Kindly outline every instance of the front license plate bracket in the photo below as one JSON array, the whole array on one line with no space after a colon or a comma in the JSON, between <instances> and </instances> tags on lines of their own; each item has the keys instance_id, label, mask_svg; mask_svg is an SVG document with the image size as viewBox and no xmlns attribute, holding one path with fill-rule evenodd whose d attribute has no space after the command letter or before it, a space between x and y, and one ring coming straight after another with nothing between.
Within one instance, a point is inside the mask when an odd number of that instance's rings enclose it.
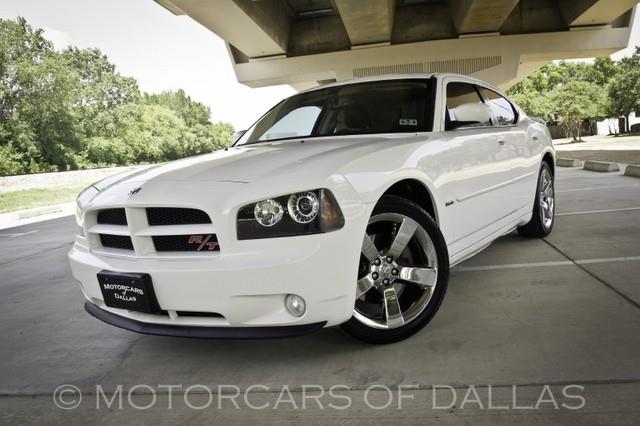
<instances>
[{"instance_id":1,"label":"front license plate bracket","mask_svg":"<svg viewBox=\"0 0 640 426\"><path fill-rule=\"evenodd\" d=\"M103 270L97 274L100 289L106 306L111 307L147 313L156 314L161 312L153 287L150 274L144 273L118 272Z\"/></svg>"}]
</instances>

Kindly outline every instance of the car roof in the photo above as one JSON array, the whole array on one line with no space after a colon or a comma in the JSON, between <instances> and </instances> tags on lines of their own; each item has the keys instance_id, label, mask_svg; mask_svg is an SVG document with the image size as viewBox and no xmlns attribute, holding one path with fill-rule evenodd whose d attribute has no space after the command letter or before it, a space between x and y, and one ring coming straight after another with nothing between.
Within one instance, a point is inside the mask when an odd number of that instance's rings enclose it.
<instances>
[{"instance_id":1,"label":"car roof","mask_svg":"<svg viewBox=\"0 0 640 426\"><path fill-rule=\"evenodd\" d=\"M426 79L434 77L439 78L452 78L476 84L480 84L498 92L500 92L500 90L492 84L467 75L452 73L408 73L406 74L389 74L365 77L356 78L329 83L298 92L299 93L306 93L328 88L343 86L360 83L382 81L412 79Z\"/></svg>"}]
</instances>

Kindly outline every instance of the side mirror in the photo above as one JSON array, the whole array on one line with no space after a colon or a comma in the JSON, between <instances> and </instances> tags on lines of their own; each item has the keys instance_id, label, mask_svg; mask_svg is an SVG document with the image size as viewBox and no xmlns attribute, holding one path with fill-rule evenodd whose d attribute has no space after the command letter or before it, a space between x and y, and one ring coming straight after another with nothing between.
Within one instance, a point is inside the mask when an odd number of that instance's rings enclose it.
<instances>
[{"instance_id":1,"label":"side mirror","mask_svg":"<svg viewBox=\"0 0 640 426\"><path fill-rule=\"evenodd\" d=\"M247 130L241 130L237 131L233 134L232 139L233 143L235 143L245 134Z\"/></svg>"},{"instance_id":2,"label":"side mirror","mask_svg":"<svg viewBox=\"0 0 640 426\"><path fill-rule=\"evenodd\" d=\"M481 103L465 103L451 110L452 114L451 121L456 122L456 127L468 125L490 123L491 117L491 110L488 105Z\"/></svg>"}]
</instances>

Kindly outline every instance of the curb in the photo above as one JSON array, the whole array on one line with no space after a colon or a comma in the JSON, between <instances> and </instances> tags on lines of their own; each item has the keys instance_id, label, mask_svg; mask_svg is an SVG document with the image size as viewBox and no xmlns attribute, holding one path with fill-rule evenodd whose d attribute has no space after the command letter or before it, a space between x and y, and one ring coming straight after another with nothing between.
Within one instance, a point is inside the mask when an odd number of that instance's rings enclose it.
<instances>
[{"instance_id":1,"label":"curb","mask_svg":"<svg viewBox=\"0 0 640 426\"><path fill-rule=\"evenodd\" d=\"M29 209L0 214L0 230L36 223L58 218L74 215L75 213L75 203L73 202L66 203Z\"/></svg>"},{"instance_id":2,"label":"curb","mask_svg":"<svg viewBox=\"0 0 640 426\"><path fill-rule=\"evenodd\" d=\"M583 165L583 161L575 159L565 158L558 158L556 162L557 167L582 167Z\"/></svg>"},{"instance_id":3,"label":"curb","mask_svg":"<svg viewBox=\"0 0 640 426\"><path fill-rule=\"evenodd\" d=\"M635 177L640 177L640 165L628 165L626 168L624 175L626 176Z\"/></svg>"},{"instance_id":4,"label":"curb","mask_svg":"<svg viewBox=\"0 0 640 426\"><path fill-rule=\"evenodd\" d=\"M592 161L590 160L584 163L583 169L598 172L616 172L620 170L618 164L613 162Z\"/></svg>"}]
</instances>

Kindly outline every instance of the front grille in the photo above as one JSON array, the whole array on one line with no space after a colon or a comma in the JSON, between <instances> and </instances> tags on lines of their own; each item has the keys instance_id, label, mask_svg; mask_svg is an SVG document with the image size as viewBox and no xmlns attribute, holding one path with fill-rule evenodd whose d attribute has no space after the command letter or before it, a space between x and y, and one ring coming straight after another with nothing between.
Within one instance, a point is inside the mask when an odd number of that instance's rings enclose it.
<instances>
[{"instance_id":1,"label":"front grille","mask_svg":"<svg viewBox=\"0 0 640 426\"><path fill-rule=\"evenodd\" d=\"M101 243L103 247L113 248L127 250L133 250L133 246L132 242L131 237L127 236L112 235L106 234L99 234Z\"/></svg>"},{"instance_id":2,"label":"front grille","mask_svg":"<svg viewBox=\"0 0 640 426\"><path fill-rule=\"evenodd\" d=\"M118 225L127 226L127 221L126 216L124 208L115 208L111 209L99 210L97 217L97 224L103 224Z\"/></svg>"},{"instance_id":3,"label":"front grille","mask_svg":"<svg viewBox=\"0 0 640 426\"><path fill-rule=\"evenodd\" d=\"M181 252L188 251L211 252L216 252L220 250L217 238L215 234L198 234L194 235L182 235L160 236L153 236L152 238L156 251L161 252Z\"/></svg>"},{"instance_id":4,"label":"front grille","mask_svg":"<svg viewBox=\"0 0 640 426\"><path fill-rule=\"evenodd\" d=\"M205 224L211 223L211 220L205 212L200 210L187 208L155 208L147 208L146 212L149 225L153 226L174 225Z\"/></svg>"}]
</instances>

